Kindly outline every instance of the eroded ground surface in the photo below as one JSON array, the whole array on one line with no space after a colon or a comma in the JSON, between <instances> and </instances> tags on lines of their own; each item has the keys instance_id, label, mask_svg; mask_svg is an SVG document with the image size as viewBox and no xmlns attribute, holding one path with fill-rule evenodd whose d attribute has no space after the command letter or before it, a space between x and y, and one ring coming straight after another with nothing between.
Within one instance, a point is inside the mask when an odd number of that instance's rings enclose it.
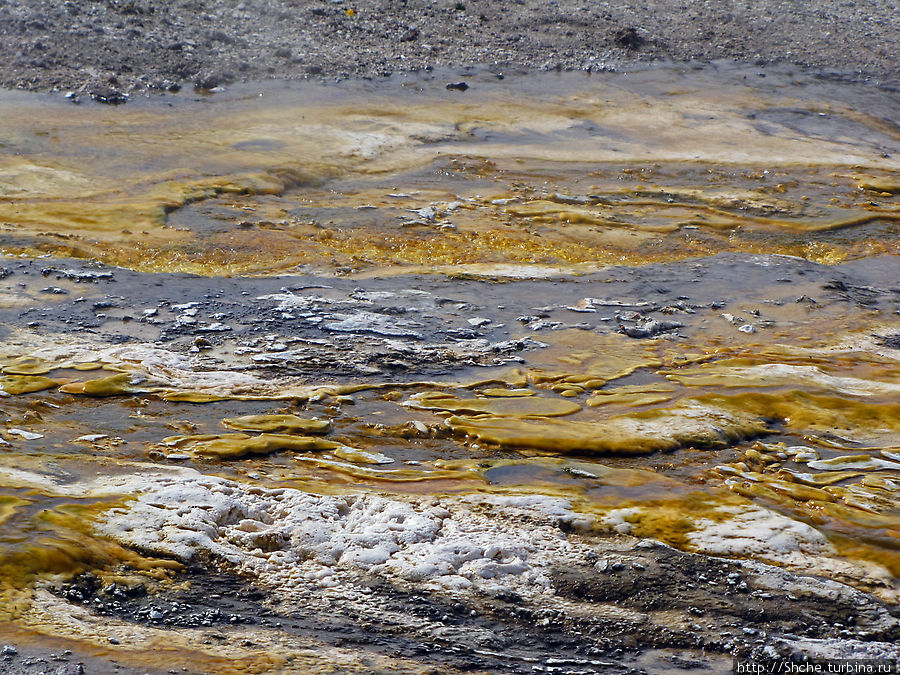
<instances>
[{"instance_id":1,"label":"eroded ground surface","mask_svg":"<svg viewBox=\"0 0 900 675\"><path fill-rule=\"evenodd\" d=\"M579 81L551 75L543 84L498 84L465 103L431 80L316 88L251 87L227 97L60 116L28 96L5 98L0 193L0 392L0 638L11 646L1 657L10 672L217 672L449 672L528 673L725 672L734 656L898 658L898 488L900 484L900 350L895 99L881 91L777 73L747 81L746 72L671 70Z\"/></svg>"},{"instance_id":2,"label":"eroded ground surface","mask_svg":"<svg viewBox=\"0 0 900 675\"><path fill-rule=\"evenodd\" d=\"M759 65L779 63L812 67L848 78L870 78L896 86L899 25L894 8L871 0L817 3L813 8L774 1L682 3L677 1L576 3L535 0L497 4L484 0L435 2L255 0L235 2L128 0L63 4L38 0L15 0L0 6L0 83L7 87L68 92L74 101L90 98L117 104L149 92L165 92L183 86L213 88L251 79L377 77L426 69L492 64L495 73L559 69L585 71L632 67L645 60L738 60Z\"/></svg>"}]
</instances>

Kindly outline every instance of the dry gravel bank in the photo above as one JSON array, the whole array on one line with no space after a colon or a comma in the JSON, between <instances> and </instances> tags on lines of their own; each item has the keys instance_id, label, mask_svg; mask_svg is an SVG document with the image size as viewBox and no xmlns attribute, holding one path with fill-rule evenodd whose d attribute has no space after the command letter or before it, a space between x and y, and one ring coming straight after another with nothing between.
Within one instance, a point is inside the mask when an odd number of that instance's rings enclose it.
<instances>
[{"instance_id":1,"label":"dry gravel bank","mask_svg":"<svg viewBox=\"0 0 900 675\"><path fill-rule=\"evenodd\" d=\"M171 0L106 0L94 2L14 0L0 4L0 85L37 90L73 90L116 101L124 94L196 84L210 87L232 81L271 78L372 77L427 68L458 68L474 65L495 65L499 70L620 69L653 60L706 61L725 59L758 64L792 64L896 86L900 16L895 3L860 0L796 3L777 0L685 2L681 0L576 2L572 0L519 0L501 3L484 0L401 1L397 0Z\"/></svg>"}]
</instances>

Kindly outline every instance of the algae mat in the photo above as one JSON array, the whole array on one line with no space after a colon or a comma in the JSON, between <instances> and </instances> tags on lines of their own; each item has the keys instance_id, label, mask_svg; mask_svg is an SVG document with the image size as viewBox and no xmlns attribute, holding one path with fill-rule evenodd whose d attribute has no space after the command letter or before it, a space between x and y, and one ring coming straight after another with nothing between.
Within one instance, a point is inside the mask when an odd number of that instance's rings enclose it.
<instances>
[{"instance_id":1,"label":"algae mat","mask_svg":"<svg viewBox=\"0 0 900 675\"><path fill-rule=\"evenodd\" d=\"M3 139L0 149L0 214L5 252L71 254L146 271L190 271L206 274L290 271L297 267L329 273L380 274L386 266L396 271L506 265L572 268L681 259L725 251L779 252L827 262L896 251L897 183L895 96L860 85L839 85L807 75L721 67L707 70L663 68L623 75L564 75L505 79L473 74L467 91L447 91L438 75L401 78L397 82L242 86L211 98L182 94L116 109L74 106L51 97L2 95Z\"/></svg>"}]
</instances>

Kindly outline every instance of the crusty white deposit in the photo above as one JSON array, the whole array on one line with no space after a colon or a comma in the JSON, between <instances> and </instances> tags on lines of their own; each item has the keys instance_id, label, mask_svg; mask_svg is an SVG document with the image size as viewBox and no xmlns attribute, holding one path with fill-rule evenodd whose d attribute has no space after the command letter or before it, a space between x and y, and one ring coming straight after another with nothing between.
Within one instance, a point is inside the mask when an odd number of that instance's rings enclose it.
<instances>
[{"instance_id":1,"label":"crusty white deposit","mask_svg":"<svg viewBox=\"0 0 900 675\"><path fill-rule=\"evenodd\" d=\"M336 585L347 575L366 573L447 589L496 588L500 583L539 591L549 586L546 568L588 554L588 547L568 540L559 523L586 523L584 517L570 510L568 502L557 498L484 496L476 500L398 500L372 495L320 496L292 489L255 489L225 480L200 476L190 480L165 480L126 509L112 511L100 529L125 545L186 561L207 556L230 562L238 570L286 591L299 583L324 587Z\"/></svg>"},{"instance_id":2,"label":"crusty white deposit","mask_svg":"<svg viewBox=\"0 0 900 675\"><path fill-rule=\"evenodd\" d=\"M125 508L112 510L99 526L102 532L132 548L185 561L215 558L289 597L295 588L330 588L368 574L412 586L453 592L514 590L523 595L552 594L549 574L553 568L577 565L591 555L590 537L581 534L606 527L626 535L640 509L617 509L598 519L575 511L567 500L546 496L475 495L460 497L398 499L369 494L322 496L291 489L267 489L196 474L158 478L154 487ZM880 595L896 596L889 572L877 564L842 560L824 536L813 527L755 505L724 507L715 520L697 519L689 536L690 548L702 554L769 561L792 569L882 588ZM563 530L579 533L572 537Z\"/></svg>"}]
</instances>

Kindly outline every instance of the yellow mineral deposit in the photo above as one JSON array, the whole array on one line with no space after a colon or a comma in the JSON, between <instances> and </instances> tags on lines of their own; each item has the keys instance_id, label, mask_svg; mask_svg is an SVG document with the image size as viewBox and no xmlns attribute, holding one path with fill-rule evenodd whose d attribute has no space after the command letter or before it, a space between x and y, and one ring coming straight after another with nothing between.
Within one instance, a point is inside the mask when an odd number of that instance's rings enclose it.
<instances>
[{"instance_id":1,"label":"yellow mineral deposit","mask_svg":"<svg viewBox=\"0 0 900 675\"><path fill-rule=\"evenodd\" d=\"M552 417L569 415L583 409L576 403L555 398L535 397L515 397L505 398L493 397L481 399L460 399L453 397L445 397L437 398L431 397L414 400L410 399L403 404L409 407L420 409L472 413L483 413L498 416L509 416L522 418L535 417Z\"/></svg>"},{"instance_id":2,"label":"yellow mineral deposit","mask_svg":"<svg viewBox=\"0 0 900 675\"><path fill-rule=\"evenodd\" d=\"M40 376L14 375L0 375L0 397L7 395L15 395L36 392L52 388L61 384L58 380Z\"/></svg>"},{"instance_id":3,"label":"yellow mineral deposit","mask_svg":"<svg viewBox=\"0 0 900 675\"><path fill-rule=\"evenodd\" d=\"M684 369L668 375L669 379L691 386L715 386L728 388L743 387L781 387L803 385L810 389L830 390L857 396L895 396L900 393L900 381L883 381L890 378L893 373L881 371L877 380L870 377L864 379L830 374L815 366L780 363L758 363L754 365L742 365L750 359L730 359L692 369Z\"/></svg>"},{"instance_id":4,"label":"yellow mineral deposit","mask_svg":"<svg viewBox=\"0 0 900 675\"><path fill-rule=\"evenodd\" d=\"M97 397L104 397L119 396L141 390L134 386L133 376L128 373L119 373L114 375L82 382L74 382L66 384L60 387L60 391L65 393L80 394Z\"/></svg>"},{"instance_id":5,"label":"yellow mineral deposit","mask_svg":"<svg viewBox=\"0 0 900 675\"><path fill-rule=\"evenodd\" d=\"M893 177L863 177L858 179L858 184L860 188L885 195L891 195L900 193L900 182Z\"/></svg>"},{"instance_id":6,"label":"yellow mineral deposit","mask_svg":"<svg viewBox=\"0 0 900 675\"><path fill-rule=\"evenodd\" d=\"M733 491L748 498L776 504L824 528L834 536L839 549L854 556L884 565L895 575L900 568L900 555L896 551L896 539L900 529L897 494L895 489L900 472L900 463L883 459L872 454L837 455L828 459L817 459L818 453L797 452L803 448L788 448L783 443L773 444L758 443L744 453L744 462L716 467L716 471L729 478L724 482ZM813 473L782 467L780 463L791 456L818 472ZM755 472L746 470L747 464L759 467ZM847 539L855 543L848 546Z\"/></svg>"},{"instance_id":7,"label":"yellow mineral deposit","mask_svg":"<svg viewBox=\"0 0 900 675\"><path fill-rule=\"evenodd\" d=\"M227 418L222 421L223 425L231 429L256 431L290 433L327 433L331 428L331 422L327 420L307 419L292 415L267 414L265 415L251 415L233 418Z\"/></svg>"},{"instance_id":8,"label":"yellow mineral deposit","mask_svg":"<svg viewBox=\"0 0 900 675\"><path fill-rule=\"evenodd\" d=\"M768 427L758 418L741 413L730 414L718 409L688 401L668 409L656 409L610 417L598 422L555 420L534 421L496 417L451 417L446 422L454 431L471 436L479 440L507 447L518 447L566 453L574 452L637 455L689 446L702 447L721 447L728 443L766 433Z\"/></svg>"},{"instance_id":9,"label":"yellow mineral deposit","mask_svg":"<svg viewBox=\"0 0 900 675\"><path fill-rule=\"evenodd\" d=\"M3 374L10 375L30 376L45 375L49 373L55 367L53 363L38 359L27 357L19 357L4 363L0 370Z\"/></svg>"},{"instance_id":10,"label":"yellow mineral deposit","mask_svg":"<svg viewBox=\"0 0 900 675\"><path fill-rule=\"evenodd\" d=\"M164 446L184 450L202 457L221 459L236 459L256 455L267 455L280 450L309 451L330 450L342 447L339 443L320 438L287 434L265 433L256 436L240 433L227 433L168 437L161 440Z\"/></svg>"},{"instance_id":11,"label":"yellow mineral deposit","mask_svg":"<svg viewBox=\"0 0 900 675\"><path fill-rule=\"evenodd\" d=\"M528 397L535 396L537 392L529 389L519 388L512 388L508 389L504 388L488 388L480 391L479 393L485 396L502 398L511 397Z\"/></svg>"},{"instance_id":12,"label":"yellow mineral deposit","mask_svg":"<svg viewBox=\"0 0 900 675\"><path fill-rule=\"evenodd\" d=\"M346 452L342 451L334 455L347 461L339 461L325 457L316 456L296 455L294 459L305 467L312 466L323 469L337 476L345 476L352 479L351 485L377 487L382 490L391 487L400 493L407 491L399 485L446 482L456 490L463 489L479 489L483 481L480 467L456 468L443 468L436 463L434 468L377 468L371 465L389 463L384 461L372 461L372 453L366 453L367 457L361 456L354 452Z\"/></svg>"},{"instance_id":13,"label":"yellow mineral deposit","mask_svg":"<svg viewBox=\"0 0 900 675\"><path fill-rule=\"evenodd\" d=\"M863 443L895 440L900 432L900 408L893 402L878 403L841 396L809 393L800 390L788 389L777 393L759 392L749 392L731 395L711 394L696 398L703 403L717 409L781 420L786 429L796 432L825 432L835 434Z\"/></svg>"},{"instance_id":14,"label":"yellow mineral deposit","mask_svg":"<svg viewBox=\"0 0 900 675\"><path fill-rule=\"evenodd\" d=\"M22 499L11 495L2 495L0 498L0 526L14 516L19 506L27 504L27 500Z\"/></svg>"},{"instance_id":15,"label":"yellow mineral deposit","mask_svg":"<svg viewBox=\"0 0 900 675\"><path fill-rule=\"evenodd\" d=\"M227 396L195 391L180 391L170 390L162 394L161 398L166 401L173 402L208 403L229 400Z\"/></svg>"},{"instance_id":16,"label":"yellow mineral deposit","mask_svg":"<svg viewBox=\"0 0 900 675\"><path fill-rule=\"evenodd\" d=\"M127 502L121 499L81 499L55 500L50 508L40 508L42 494L36 490L26 498L0 496L0 505L5 534L0 543L0 621L20 621L29 616L34 598L28 590L36 579L59 574L67 575L86 570L105 570L125 565L148 578L165 578L170 571L183 568L180 563L143 556L95 534L91 523L102 513Z\"/></svg>"},{"instance_id":17,"label":"yellow mineral deposit","mask_svg":"<svg viewBox=\"0 0 900 675\"><path fill-rule=\"evenodd\" d=\"M631 407L635 407L667 402L673 399L675 395L674 387L662 383L643 386L637 385L601 389L594 392L594 396L587 399L586 404L593 407L609 405L621 405Z\"/></svg>"},{"instance_id":18,"label":"yellow mineral deposit","mask_svg":"<svg viewBox=\"0 0 900 675\"><path fill-rule=\"evenodd\" d=\"M556 333L550 346L534 355L529 361L529 379L539 384L559 385L561 391L572 386L587 390L601 389L607 382L627 376L642 368L651 368L664 365L658 354L660 348L659 341L633 339L617 333L600 334L574 330L563 330Z\"/></svg>"},{"instance_id":19,"label":"yellow mineral deposit","mask_svg":"<svg viewBox=\"0 0 900 675\"><path fill-rule=\"evenodd\" d=\"M340 459L359 464L373 464L377 465L394 463L394 459L381 453L368 452L348 447L339 447L332 450L332 454Z\"/></svg>"},{"instance_id":20,"label":"yellow mineral deposit","mask_svg":"<svg viewBox=\"0 0 900 675\"><path fill-rule=\"evenodd\" d=\"M77 371L89 371L101 369L103 366L103 364L98 362L76 362L71 364L71 368Z\"/></svg>"}]
</instances>

